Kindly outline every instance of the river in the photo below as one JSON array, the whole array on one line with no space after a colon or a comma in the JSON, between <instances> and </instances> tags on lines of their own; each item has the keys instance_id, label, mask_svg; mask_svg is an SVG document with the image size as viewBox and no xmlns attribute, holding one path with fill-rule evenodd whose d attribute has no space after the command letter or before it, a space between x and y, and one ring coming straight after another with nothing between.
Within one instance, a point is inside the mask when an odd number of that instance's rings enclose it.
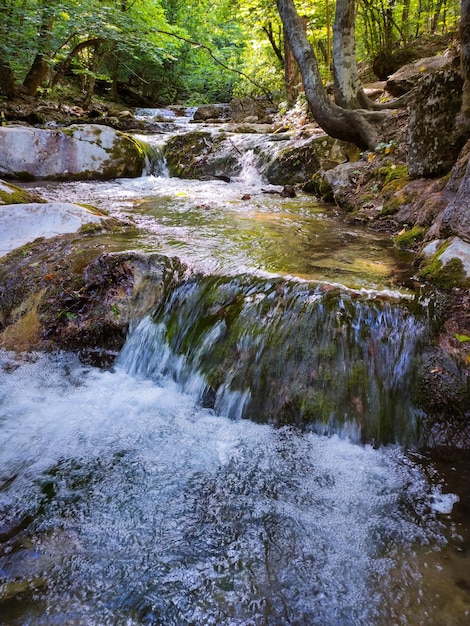
<instances>
[{"instance_id":1,"label":"river","mask_svg":"<svg viewBox=\"0 0 470 626\"><path fill-rule=\"evenodd\" d=\"M292 199L280 198L261 176L249 149L233 181L185 181L168 177L162 161L140 179L105 182L34 185L45 197L94 204L139 225L131 246L179 256L197 272L165 297L159 306L134 327L112 370L102 370L81 364L76 356L64 353L33 355L21 362L6 352L0 355L0 621L4 625L112 625L317 626L462 625L470 623L468 468L463 457L444 458L417 449L416 414L408 398L414 362L425 334L424 313L411 306L411 270L384 237L341 222L333 208L302 194ZM221 378L217 387L211 377L215 370ZM310 415L328 414L326 421Z\"/></svg>"}]
</instances>

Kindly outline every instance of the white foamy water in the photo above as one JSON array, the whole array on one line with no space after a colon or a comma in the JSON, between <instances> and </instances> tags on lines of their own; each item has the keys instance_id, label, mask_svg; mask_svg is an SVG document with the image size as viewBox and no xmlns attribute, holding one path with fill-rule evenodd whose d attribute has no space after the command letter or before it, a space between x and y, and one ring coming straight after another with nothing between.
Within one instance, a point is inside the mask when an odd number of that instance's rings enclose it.
<instances>
[{"instance_id":1,"label":"white foamy water","mask_svg":"<svg viewBox=\"0 0 470 626\"><path fill-rule=\"evenodd\" d=\"M3 353L0 374L0 530L6 538L0 546L0 597L8 596L15 582L28 580L30 590L0 607L1 624L78 624L251 625L308 624L326 626L349 625L441 623L422 620L418 601L415 617L409 618L409 605L428 583L423 577L422 555L440 550L445 543L435 509L435 487L429 485L419 467L398 448L376 450L333 437L327 438L217 416L196 406L190 396L179 392L170 380L153 381L128 375L123 368L105 372L81 366L74 357L63 355L43 356L20 366ZM427 604L437 601L427 587ZM401 588L400 605L396 604L396 585Z\"/></svg>"}]
</instances>

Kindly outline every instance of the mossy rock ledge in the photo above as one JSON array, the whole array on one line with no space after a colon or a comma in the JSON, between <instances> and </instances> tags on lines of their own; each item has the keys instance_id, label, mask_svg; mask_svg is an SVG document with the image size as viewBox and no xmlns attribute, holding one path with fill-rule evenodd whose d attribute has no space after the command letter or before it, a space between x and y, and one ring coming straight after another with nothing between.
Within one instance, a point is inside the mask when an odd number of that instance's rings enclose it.
<instances>
[{"instance_id":1,"label":"mossy rock ledge","mask_svg":"<svg viewBox=\"0 0 470 626\"><path fill-rule=\"evenodd\" d=\"M107 232L102 228L99 232L71 234L45 240L40 239L14 251L0 260L0 348L20 353L35 350L53 350L62 349L76 351L83 361L94 365L105 366L110 365L124 343L130 322L140 318L153 307L169 284L179 280L188 270L179 260L137 251L102 251L113 249L113 237L117 236L121 227L111 220L113 229Z\"/></svg>"}]
</instances>

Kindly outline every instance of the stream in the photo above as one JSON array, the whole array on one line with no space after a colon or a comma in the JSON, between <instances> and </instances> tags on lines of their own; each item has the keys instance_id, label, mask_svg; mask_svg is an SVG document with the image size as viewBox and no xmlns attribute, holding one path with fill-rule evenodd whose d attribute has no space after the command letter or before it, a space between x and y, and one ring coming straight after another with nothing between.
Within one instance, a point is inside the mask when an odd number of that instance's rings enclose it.
<instances>
[{"instance_id":1,"label":"stream","mask_svg":"<svg viewBox=\"0 0 470 626\"><path fill-rule=\"evenodd\" d=\"M134 222L138 227L122 246L180 257L191 269L189 276L162 296L161 302L132 328L112 370L93 368L69 353L33 354L22 360L0 351L0 625L9 625L316 626L463 626L470 623L470 511L468 457L463 453L443 457L421 448L420 415L411 402L415 367L428 334L428 306L414 297L410 258L394 249L387 237L343 222L333 207L301 193L294 198L281 198L278 186L267 184L253 147L270 140L263 135L231 136L240 163L231 181L170 178L159 150L171 133L188 132L189 120L171 120L171 130L145 139L154 145L156 158L142 178L95 182L29 184L47 199L87 203Z\"/></svg>"}]
</instances>

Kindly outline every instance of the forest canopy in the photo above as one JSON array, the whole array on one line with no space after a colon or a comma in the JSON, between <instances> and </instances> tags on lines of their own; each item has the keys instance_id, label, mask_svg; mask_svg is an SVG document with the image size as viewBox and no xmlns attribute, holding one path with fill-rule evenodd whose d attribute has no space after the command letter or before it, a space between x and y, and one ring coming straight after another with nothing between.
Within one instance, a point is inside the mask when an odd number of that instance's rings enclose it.
<instances>
[{"instance_id":1,"label":"forest canopy","mask_svg":"<svg viewBox=\"0 0 470 626\"><path fill-rule=\"evenodd\" d=\"M48 0L0 0L2 18L0 22L0 97L11 97L20 92L31 96L60 90L73 85L86 104L96 92L117 100L122 93L129 91L150 104L161 105L173 103L196 104L207 102L226 102L233 96L269 94L276 101L286 98L286 67L288 59L283 25L275 2L264 0L129 0ZM360 0L353 4L355 27L355 52L358 62L369 69L369 76L382 79L406 62L419 57L423 41L436 40L436 51L444 49L447 34L456 32L460 9L458 0ZM298 0L295 5L317 60L321 77L326 82L332 80L332 63L335 2L327 0L319 3L306 0Z\"/></svg>"}]
</instances>

